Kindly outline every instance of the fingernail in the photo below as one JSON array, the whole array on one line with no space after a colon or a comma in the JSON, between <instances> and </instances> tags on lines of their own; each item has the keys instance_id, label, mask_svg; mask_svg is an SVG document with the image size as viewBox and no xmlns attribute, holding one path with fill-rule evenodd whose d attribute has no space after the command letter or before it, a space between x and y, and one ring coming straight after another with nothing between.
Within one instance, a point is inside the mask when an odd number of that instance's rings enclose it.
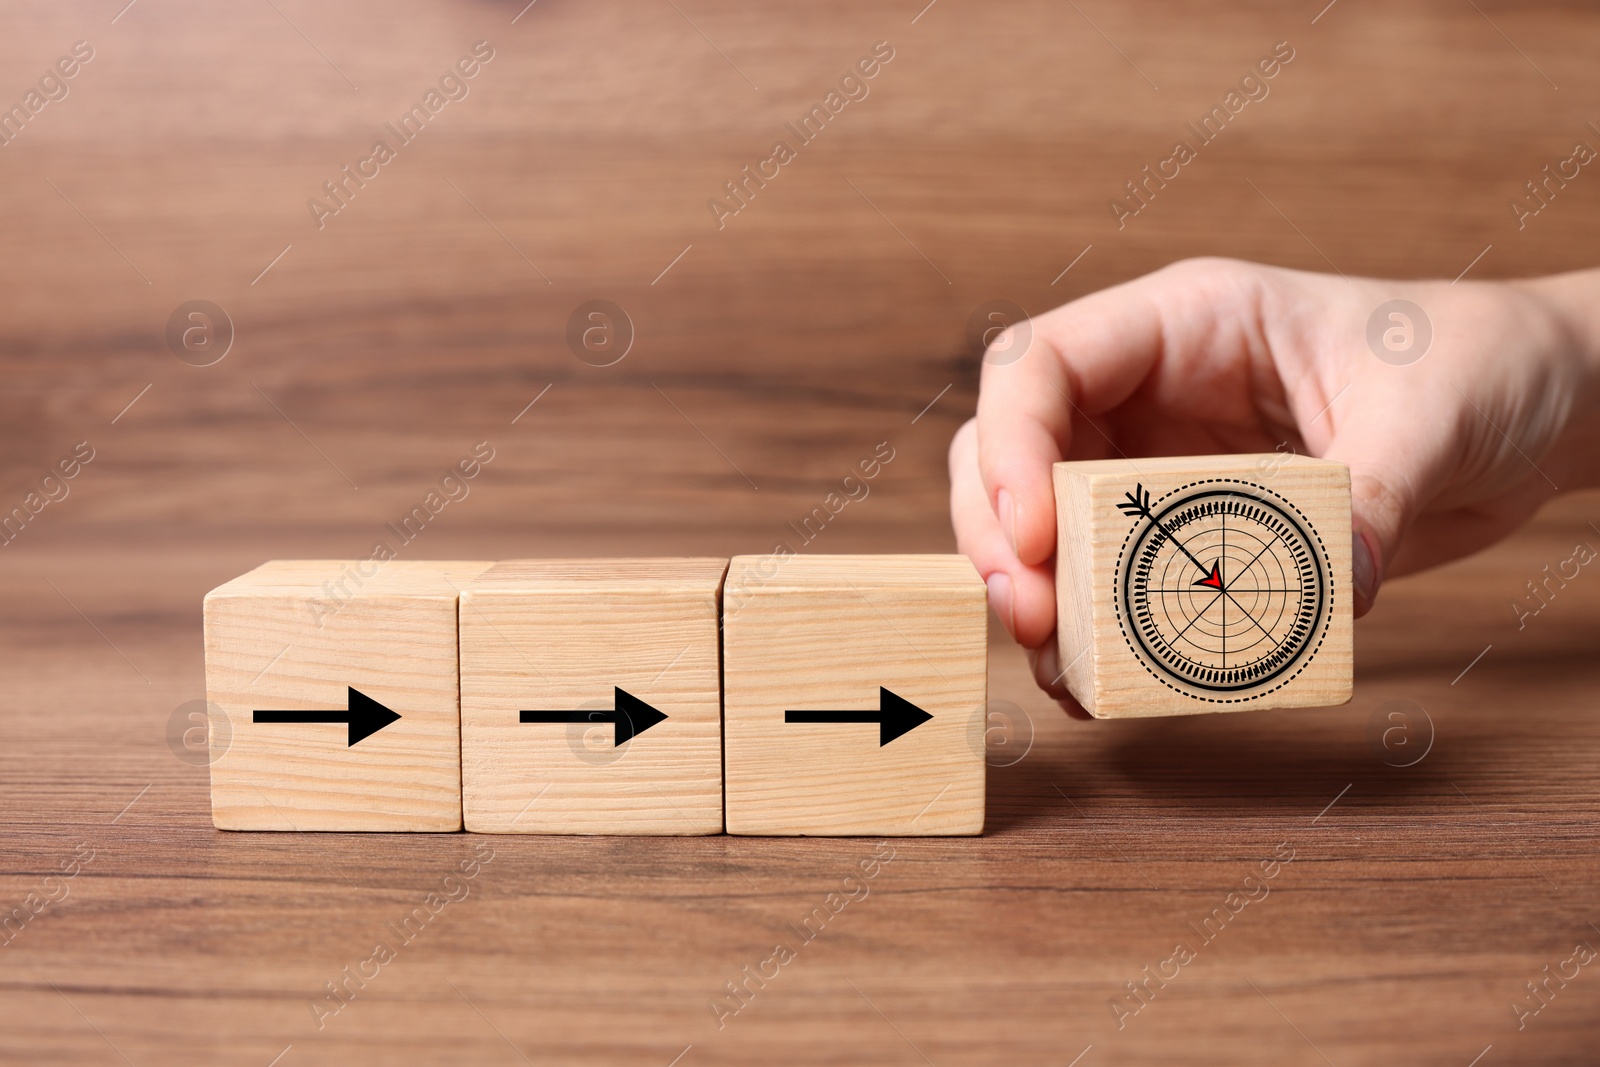
<instances>
[{"instance_id":1,"label":"fingernail","mask_svg":"<svg viewBox=\"0 0 1600 1067\"><path fill-rule=\"evenodd\" d=\"M1014 638L1016 630L1014 619L1012 580L1009 575L1002 571L995 571L986 580L988 604Z\"/></svg>"},{"instance_id":2,"label":"fingernail","mask_svg":"<svg viewBox=\"0 0 1600 1067\"><path fill-rule=\"evenodd\" d=\"M1003 488L997 490L996 501L997 514L1015 555L1017 552L1016 523L1015 505L1012 497L1007 489Z\"/></svg>"},{"instance_id":3,"label":"fingernail","mask_svg":"<svg viewBox=\"0 0 1600 1067\"><path fill-rule=\"evenodd\" d=\"M1352 577L1357 605L1363 609L1371 606L1376 594L1377 578L1375 558L1367 534L1364 530L1358 528L1353 531L1352 544Z\"/></svg>"}]
</instances>

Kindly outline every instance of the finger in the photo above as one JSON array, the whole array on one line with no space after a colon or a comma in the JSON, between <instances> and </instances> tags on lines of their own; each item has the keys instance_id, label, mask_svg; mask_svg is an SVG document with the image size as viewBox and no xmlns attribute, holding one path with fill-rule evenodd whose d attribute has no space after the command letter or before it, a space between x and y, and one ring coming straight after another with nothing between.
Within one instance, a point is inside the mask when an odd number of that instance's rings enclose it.
<instances>
[{"instance_id":1,"label":"finger","mask_svg":"<svg viewBox=\"0 0 1600 1067\"><path fill-rule=\"evenodd\" d=\"M1047 641L1038 648L1029 651L1028 658L1036 682L1045 693L1055 699L1069 717L1086 720L1093 718L1070 693L1065 684L1065 671L1060 667L1059 646L1056 634L1051 634Z\"/></svg>"},{"instance_id":2,"label":"finger","mask_svg":"<svg viewBox=\"0 0 1600 1067\"><path fill-rule=\"evenodd\" d=\"M1186 262L1067 304L1025 323L1032 336L1021 357L1012 362L990 361L983 366L978 412L979 465L987 497L1017 558L1030 565L1042 562L1054 552L1056 531L1051 466L1071 450L1074 432L1089 418L1120 406L1164 363L1170 371L1159 385L1180 405L1194 380L1208 383L1239 364L1240 333L1254 316L1245 314L1259 272L1224 259ZM1006 339L1014 352L1021 342Z\"/></svg>"},{"instance_id":3,"label":"finger","mask_svg":"<svg viewBox=\"0 0 1600 1067\"><path fill-rule=\"evenodd\" d=\"M1322 456L1350 467L1352 510L1352 577L1356 617L1370 610L1387 570L1395 563L1402 542L1425 505L1439 493L1448 480L1458 437L1456 424L1448 421L1445 410L1420 410L1399 396L1379 394L1369 398L1342 422Z\"/></svg>"},{"instance_id":4,"label":"finger","mask_svg":"<svg viewBox=\"0 0 1600 1067\"><path fill-rule=\"evenodd\" d=\"M988 587L990 605L1014 639L1025 647L1034 648L1045 641L1055 629L1055 595L1052 565L1026 566L1017 559L986 496L977 469L976 423L970 419L957 433L950 448L951 512L959 550L971 560Z\"/></svg>"}]
</instances>

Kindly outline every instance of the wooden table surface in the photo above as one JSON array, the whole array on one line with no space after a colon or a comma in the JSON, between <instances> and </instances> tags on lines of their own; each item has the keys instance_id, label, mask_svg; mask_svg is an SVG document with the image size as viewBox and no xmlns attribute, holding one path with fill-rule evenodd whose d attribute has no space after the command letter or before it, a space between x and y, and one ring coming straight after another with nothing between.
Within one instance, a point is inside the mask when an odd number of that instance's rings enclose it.
<instances>
[{"instance_id":1,"label":"wooden table surface","mask_svg":"<svg viewBox=\"0 0 1600 1067\"><path fill-rule=\"evenodd\" d=\"M1600 242L1600 176L1586 168L1521 228L1508 202L1580 141L1600 146L1600 16L1591 5L1551 2L974 3L967 0L752 5L723 0L339 4L91 0L10 5L0 19L0 102L20 101L79 40L94 51L0 150L0 510L19 504L82 441L95 457L0 552L0 916L22 907L0 950L0 1062L24 1064L1009 1064L1581 1064L1600 1058L1600 963L1574 963L1600 946L1599 579L1584 569L1519 629L1514 602L1580 543L1600 546L1600 498L1566 496L1514 539L1474 560L1390 586L1357 631L1357 696L1347 708L1150 721L1069 723L1034 687L995 625L990 689L1011 730L995 732L987 834L948 840L593 839L220 833L210 827L206 768L180 758L189 702L202 698L201 595L267 557L360 557L479 441L494 449L484 473L402 553L409 559L768 551L881 441L896 458L804 551L951 551L943 453L976 398L973 309L1000 298L1035 312L1190 254L1220 254L1352 275L1509 277L1593 265ZM1295 59L1121 230L1106 204L1282 40ZM894 58L721 229L707 204L882 40ZM319 229L308 205L481 40L494 56ZM635 336L621 363L592 367L568 348L568 317L596 298L624 307ZM227 313L232 347L214 366L168 348L168 317L201 298ZM880 875L809 943L793 931L874 854ZM795 956L741 1005L712 1007L782 942ZM433 893L452 897L406 942L394 930ZM325 985L369 975L335 1014Z\"/></svg>"}]
</instances>

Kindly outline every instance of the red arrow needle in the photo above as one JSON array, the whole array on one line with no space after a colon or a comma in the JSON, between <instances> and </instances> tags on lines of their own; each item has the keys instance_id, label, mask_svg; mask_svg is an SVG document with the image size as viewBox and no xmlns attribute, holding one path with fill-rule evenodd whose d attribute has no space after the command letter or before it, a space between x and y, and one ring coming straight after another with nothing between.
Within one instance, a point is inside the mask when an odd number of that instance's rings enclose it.
<instances>
[{"instance_id":1,"label":"red arrow needle","mask_svg":"<svg viewBox=\"0 0 1600 1067\"><path fill-rule=\"evenodd\" d=\"M1221 591L1223 587L1222 578L1220 572L1219 563L1214 563L1208 576L1198 580L1193 583L1194 585L1207 586Z\"/></svg>"}]
</instances>

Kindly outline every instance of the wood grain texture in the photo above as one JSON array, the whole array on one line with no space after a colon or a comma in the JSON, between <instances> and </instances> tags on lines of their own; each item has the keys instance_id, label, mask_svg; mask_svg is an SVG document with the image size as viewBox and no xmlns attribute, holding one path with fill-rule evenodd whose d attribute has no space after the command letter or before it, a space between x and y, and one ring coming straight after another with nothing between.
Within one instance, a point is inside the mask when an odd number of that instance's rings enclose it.
<instances>
[{"instance_id":1,"label":"wood grain texture","mask_svg":"<svg viewBox=\"0 0 1600 1067\"><path fill-rule=\"evenodd\" d=\"M500 3L137 2L33 1L0 13L0 102L13 103L76 40L99 54L0 156L9 210L0 217L0 506L10 509L83 440L97 455L0 555L0 916L66 884L0 948L0 1062L316 1067L552 1063L629 1067L853 1064L1356 1067L1593 1064L1600 978L1589 966L1520 1030L1511 1006L1598 924L1600 577L1588 566L1520 629L1511 603L1583 541L1599 546L1600 496L1563 498L1507 543L1445 569L1388 583L1356 629L1356 696L1344 708L1075 723L1037 690L1026 657L990 623L994 742L982 837L891 839L894 860L809 943L792 932L880 847L855 839L226 834L212 828L205 757L182 737L205 690L200 598L267 558L359 558L484 438L495 457L402 553L409 559L751 554L950 552L946 445L974 407L980 361L965 332L974 307L1000 296L1035 312L1197 254L1358 276L1500 279L1593 265L1600 238L1600 173L1588 168L1520 231L1506 203L1600 118L1599 11L1567 0L1292 3L989 2L888 3L578 2ZM476 39L498 56L406 153L320 231L304 204ZM870 91L720 231L704 203L880 38L898 50ZM1205 152L1121 230L1106 205L1279 39L1299 55ZM1297 859L1123 1027L1109 1007L1286 840ZM620 301L638 329L633 352L610 369L579 362L564 340L569 315L592 297ZM195 297L224 305L238 333L230 355L207 369L178 362L163 338L172 310ZM331 1019L310 1010L432 893L452 901ZM809 543L791 529L886 439L896 458ZM720 1028L708 1005L783 939L799 955ZM1401 699L1423 759L1381 744ZM460 868L487 841L494 857L470 880Z\"/></svg>"},{"instance_id":2,"label":"wood grain texture","mask_svg":"<svg viewBox=\"0 0 1600 1067\"><path fill-rule=\"evenodd\" d=\"M1164 716L1275 708L1322 707L1347 703L1353 692L1350 471L1343 464L1285 453L1100 460L1056 463L1058 636L1067 689L1096 718ZM1142 582L1149 590L1147 608L1158 621L1159 647L1185 665L1177 671L1164 666L1156 649L1138 650L1141 605L1129 590ZM1154 518L1123 513L1136 492L1147 494ZM1291 545L1303 545L1304 575L1295 571L1296 558L1285 554ZM1295 616L1302 603L1307 607L1304 623ZM1303 602L1294 590L1313 591Z\"/></svg>"},{"instance_id":3,"label":"wood grain texture","mask_svg":"<svg viewBox=\"0 0 1600 1067\"><path fill-rule=\"evenodd\" d=\"M723 623L726 820L729 833L811 835L931 835L980 833L984 822L987 620L984 585L964 556L743 556L730 564ZM883 687L934 717L882 746L876 724L786 723L788 709L879 709Z\"/></svg>"},{"instance_id":4,"label":"wood grain texture","mask_svg":"<svg viewBox=\"0 0 1600 1067\"><path fill-rule=\"evenodd\" d=\"M463 590L461 605L462 774L465 829L476 832L570 834L709 834L722 832L723 812L719 614L726 559L601 559L501 561ZM619 747L612 726L593 723L521 724L519 710L614 709L617 686L668 717Z\"/></svg>"},{"instance_id":5,"label":"wood grain texture","mask_svg":"<svg viewBox=\"0 0 1600 1067\"><path fill-rule=\"evenodd\" d=\"M204 600L206 685L211 721L211 807L218 829L318 831L448 831L461 829L461 777L457 666L457 590L489 564L459 562L295 560L269 562L210 591ZM400 720L350 746L343 724L255 724L255 709L305 711L347 708L351 687L400 714Z\"/></svg>"}]
</instances>

